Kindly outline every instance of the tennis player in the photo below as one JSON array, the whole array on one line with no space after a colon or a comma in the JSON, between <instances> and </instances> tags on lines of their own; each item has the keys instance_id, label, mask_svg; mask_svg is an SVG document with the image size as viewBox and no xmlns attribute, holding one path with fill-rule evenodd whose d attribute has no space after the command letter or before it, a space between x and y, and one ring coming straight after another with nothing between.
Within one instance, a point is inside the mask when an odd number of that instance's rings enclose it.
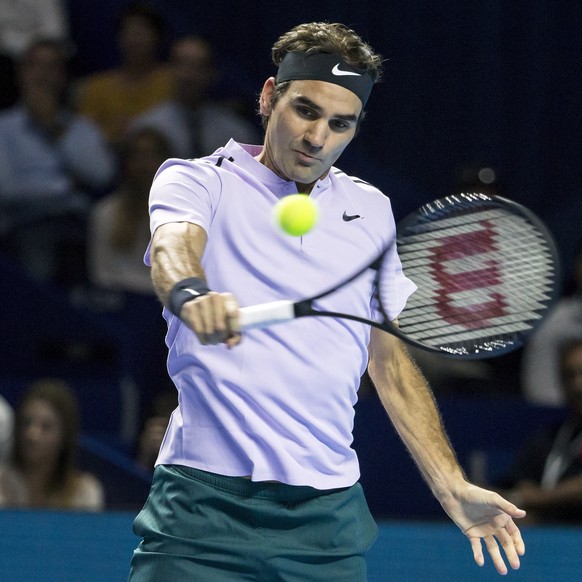
<instances>
[{"instance_id":1,"label":"tennis player","mask_svg":"<svg viewBox=\"0 0 582 582\"><path fill-rule=\"evenodd\" d=\"M179 392L179 406L173 413L158 458L149 497L133 528L142 539L133 556L130 578L133 582L183 580L274 580L354 582L366 580L365 554L377 536L377 527L369 511L359 482L358 460L351 446L354 410L360 378L367 366L385 409L445 511L470 540L476 563L483 564L482 539L499 573L508 572L499 544L512 568L518 568L525 545L513 520L526 514L497 494L468 483L446 436L432 394L402 344L392 336L359 323L331 318L302 318L270 328L239 334L238 307L278 299L298 299L315 294L366 262L396 236L389 199L373 187L340 171L333 165L357 133L371 89L381 74L381 59L357 34L340 24L312 23L298 26L279 38L272 49L278 75L266 79L259 102L265 133L264 146L248 146L231 141L208 158L165 161L154 179L150 199L152 241L145 255L167 320L168 370ZM313 232L298 238L281 233L272 223L272 208L280 198L296 192L309 193L319 204L321 220ZM323 307L337 311L373 314L369 281L360 281L342 290ZM415 286L404 275L394 250L392 319L396 319Z\"/></svg>"}]
</instances>

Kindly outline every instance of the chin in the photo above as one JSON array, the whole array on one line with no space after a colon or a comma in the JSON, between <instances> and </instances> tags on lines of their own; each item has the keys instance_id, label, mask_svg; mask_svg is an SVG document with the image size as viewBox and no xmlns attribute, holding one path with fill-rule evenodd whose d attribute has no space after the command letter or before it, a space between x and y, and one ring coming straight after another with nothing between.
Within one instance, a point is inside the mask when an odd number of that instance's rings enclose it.
<instances>
[{"instance_id":1,"label":"chin","mask_svg":"<svg viewBox=\"0 0 582 582\"><path fill-rule=\"evenodd\" d=\"M307 184L311 184L317 181L321 175L319 172L315 173L311 172L295 172L292 180L299 183Z\"/></svg>"}]
</instances>

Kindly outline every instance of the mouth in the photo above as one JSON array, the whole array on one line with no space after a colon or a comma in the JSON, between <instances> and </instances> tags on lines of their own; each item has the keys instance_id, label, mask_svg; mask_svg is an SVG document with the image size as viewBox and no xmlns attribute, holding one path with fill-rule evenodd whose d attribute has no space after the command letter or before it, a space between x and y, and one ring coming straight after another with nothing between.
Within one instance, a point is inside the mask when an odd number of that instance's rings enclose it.
<instances>
[{"instance_id":1,"label":"mouth","mask_svg":"<svg viewBox=\"0 0 582 582\"><path fill-rule=\"evenodd\" d=\"M318 162L320 161L319 159L304 152L299 150L294 150L300 162L309 164L313 164Z\"/></svg>"}]
</instances>

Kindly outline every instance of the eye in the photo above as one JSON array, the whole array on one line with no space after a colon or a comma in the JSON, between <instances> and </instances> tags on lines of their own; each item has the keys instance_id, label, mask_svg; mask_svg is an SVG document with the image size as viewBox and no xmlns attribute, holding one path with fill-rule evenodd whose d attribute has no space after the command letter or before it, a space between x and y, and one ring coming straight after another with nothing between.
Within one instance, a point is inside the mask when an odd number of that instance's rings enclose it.
<instances>
[{"instance_id":1,"label":"eye","mask_svg":"<svg viewBox=\"0 0 582 582\"><path fill-rule=\"evenodd\" d=\"M316 113L310 108L306 106L300 105L299 104L296 108L297 113L302 117L306 119L312 119L316 118Z\"/></svg>"},{"instance_id":2,"label":"eye","mask_svg":"<svg viewBox=\"0 0 582 582\"><path fill-rule=\"evenodd\" d=\"M336 131L339 132L343 132L348 130L351 128L351 124L348 122L341 120L332 120L330 123L331 128Z\"/></svg>"}]
</instances>

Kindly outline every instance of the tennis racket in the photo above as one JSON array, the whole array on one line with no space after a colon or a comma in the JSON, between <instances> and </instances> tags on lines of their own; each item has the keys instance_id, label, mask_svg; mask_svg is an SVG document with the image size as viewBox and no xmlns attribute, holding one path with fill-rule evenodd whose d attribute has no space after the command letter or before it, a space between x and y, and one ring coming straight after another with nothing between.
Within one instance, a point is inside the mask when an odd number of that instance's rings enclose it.
<instances>
[{"instance_id":1,"label":"tennis racket","mask_svg":"<svg viewBox=\"0 0 582 582\"><path fill-rule=\"evenodd\" d=\"M554 241L542 222L530 211L517 203L501 197L477 193L467 193L445 197L424 205L406 217L397 227L396 245L405 275L417 285L417 290L410 296L395 325L386 315L390 299L392 269L383 269L384 258L390 249L390 245L374 260L341 282L316 296L296 302L283 300L242 308L240 312L241 330L260 328L306 316L323 316L343 318L365 323L390 333L410 344L426 350L460 358L485 358L500 355L518 348L541 321L558 294L559 262ZM314 302L333 293L370 270L374 271L373 292L379 320L371 320L356 313L350 314L319 310L314 307Z\"/></svg>"}]
</instances>

